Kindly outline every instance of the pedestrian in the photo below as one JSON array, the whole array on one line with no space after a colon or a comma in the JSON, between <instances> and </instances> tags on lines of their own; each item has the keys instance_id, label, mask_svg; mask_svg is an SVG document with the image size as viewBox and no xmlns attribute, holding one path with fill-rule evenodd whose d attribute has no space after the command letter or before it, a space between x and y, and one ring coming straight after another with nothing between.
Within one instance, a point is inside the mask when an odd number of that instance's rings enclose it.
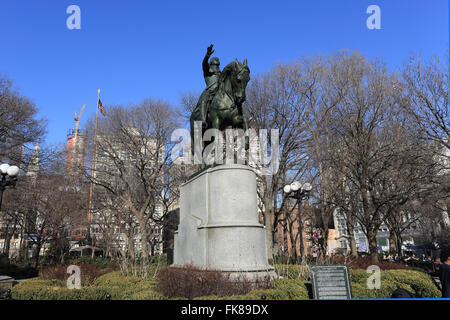
<instances>
[{"instance_id":1,"label":"pedestrian","mask_svg":"<svg viewBox=\"0 0 450 320\"><path fill-rule=\"evenodd\" d=\"M439 266L439 276L442 287L442 298L450 298L450 246L442 246L440 256L440 260L441 264Z\"/></svg>"}]
</instances>

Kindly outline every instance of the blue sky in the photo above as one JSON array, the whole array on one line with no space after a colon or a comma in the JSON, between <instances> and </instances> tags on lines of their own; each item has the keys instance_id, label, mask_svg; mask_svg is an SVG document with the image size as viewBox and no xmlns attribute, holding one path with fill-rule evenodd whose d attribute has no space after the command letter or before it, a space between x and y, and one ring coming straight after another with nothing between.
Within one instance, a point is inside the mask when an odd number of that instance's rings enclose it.
<instances>
[{"instance_id":1,"label":"blue sky","mask_svg":"<svg viewBox=\"0 0 450 320\"><path fill-rule=\"evenodd\" d=\"M201 62L207 47L212 42L223 67L232 60L247 58L253 75L270 70L277 62L288 62L300 56L346 49L358 50L370 57L383 57L391 68L399 66L407 59L410 52L418 53L425 57L444 54L449 42L448 0L421 1L415 0L360 0L228 1L80 0L2 0L0 4L0 72L13 79L20 92L32 99L40 110L40 115L49 120L47 142L52 143L63 142L69 129L74 127L74 109L79 110L86 103L81 125L95 112L98 87L104 105L137 103L148 97L163 99L177 106L181 92L204 90ZM381 30L370 30L366 27L367 7L374 4L381 8ZM67 7L73 4L81 8L81 30L70 30L66 27Z\"/></svg>"}]
</instances>

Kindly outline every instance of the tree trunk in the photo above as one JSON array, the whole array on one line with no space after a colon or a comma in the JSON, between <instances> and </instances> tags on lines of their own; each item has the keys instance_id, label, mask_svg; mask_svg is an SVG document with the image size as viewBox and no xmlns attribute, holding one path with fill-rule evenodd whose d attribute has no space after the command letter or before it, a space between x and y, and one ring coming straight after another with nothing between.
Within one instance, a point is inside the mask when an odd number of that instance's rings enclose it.
<instances>
[{"instance_id":1,"label":"tree trunk","mask_svg":"<svg viewBox=\"0 0 450 320\"><path fill-rule=\"evenodd\" d=\"M288 222L284 217L282 218L286 221L282 224L283 230L282 234L283 238L281 242L282 246L279 249L278 254L281 256L286 256L286 253L289 254L288 249L288 239L289 235L288 226ZM286 215L286 213L283 214Z\"/></svg>"},{"instance_id":2,"label":"tree trunk","mask_svg":"<svg viewBox=\"0 0 450 320\"><path fill-rule=\"evenodd\" d=\"M391 231L390 229L389 242L389 253L394 255L398 250L396 242L396 237L394 231Z\"/></svg>"},{"instance_id":3,"label":"tree trunk","mask_svg":"<svg viewBox=\"0 0 450 320\"><path fill-rule=\"evenodd\" d=\"M150 255L153 257L155 254L155 245L152 241L152 243L150 243L149 248Z\"/></svg>"},{"instance_id":4,"label":"tree trunk","mask_svg":"<svg viewBox=\"0 0 450 320\"><path fill-rule=\"evenodd\" d=\"M358 255L356 246L356 242L354 232L354 222L352 218L347 217L347 228L350 245L351 255L355 257L359 256ZM346 215L349 216L349 215L350 214Z\"/></svg>"},{"instance_id":5,"label":"tree trunk","mask_svg":"<svg viewBox=\"0 0 450 320\"><path fill-rule=\"evenodd\" d=\"M5 256L9 258L10 244L10 239L11 239L9 231L9 222L6 226L5 236L5 240L4 244L3 253Z\"/></svg>"},{"instance_id":6,"label":"tree trunk","mask_svg":"<svg viewBox=\"0 0 450 320\"><path fill-rule=\"evenodd\" d=\"M19 254L19 259L20 261L24 261L28 259L27 252L27 242L28 241L24 240L24 234L22 231L21 236L21 240Z\"/></svg>"},{"instance_id":7,"label":"tree trunk","mask_svg":"<svg viewBox=\"0 0 450 320\"><path fill-rule=\"evenodd\" d=\"M272 234L273 240L273 250L272 248L273 254L274 256L278 254L280 251L280 246L279 231L278 227L274 227L273 230Z\"/></svg>"},{"instance_id":8,"label":"tree trunk","mask_svg":"<svg viewBox=\"0 0 450 320\"><path fill-rule=\"evenodd\" d=\"M147 259L149 255L148 237L147 228L147 227L145 219L139 219L139 231L141 239L142 251L142 257L144 257L144 259Z\"/></svg>"},{"instance_id":9,"label":"tree trunk","mask_svg":"<svg viewBox=\"0 0 450 320\"><path fill-rule=\"evenodd\" d=\"M93 237L92 236L92 241L91 246L92 244L91 255L91 259L93 260L95 256L95 248L96 242L95 242Z\"/></svg>"},{"instance_id":10,"label":"tree trunk","mask_svg":"<svg viewBox=\"0 0 450 320\"><path fill-rule=\"evenodd\" d=\"M135 258L134 243L134 235L132 231L130 231L127 235L128 238L127 245L128 248L127 257L133 259Z\"/></svg>"},{"instance_id":11,"label":"tree trunk","mask_svg":"<svg viewBox=\"0 0 450 320\"><path fill-rule=\"evenodd\" d=\"M39 265L40 253L42 245L41 241L39 241L36 245L34 260L34 267L37 268L38 268Z\"/></svg>"},{"instance_id":12,"label":"tree trunk","mask_svg":"<svg viewBox=\"0 0 450 320\"><path fill-rule=\"evenodd\" d=\"M375 230L368 230L367 239L368 237L369 250L371 257L371 259L373 263L377 263L379 261L378 258L378 253L376 237L377 233Z\"/></svg>"},{"instance_id":13,"label":"tree trunk","mask_svg":"<svg viewBox=\"0 0 450 320\"><path fill-rule=\"evenodd\" d=\"M298 212L297 210L298 216L298 231L299 243L300 255L302 263L303 264L306 260L304 245L303 238L303 222L300 211L300 202L298 205Z\"/></svg>"},{"instance_id":14,"label":"tree trunk","mask_svg":"<svg viewBox=\"0 0 450 320\"><path fill-rule=\"evenodd\" d=\"M293 223L290 218L285 222L287 222L289 235L290 241L290 249L288 245L288 256L293 258L294 260L294 262L297 258L297 247L296 245L297 243L293 228Z\"/></svg>"},{"instance_id":15,"label":"tree trunk","mask_svg":"<svg viewBox=\"0 0 450 320\"><path fill-rule=\"evenodd\" d=\"M402 243L403 241L401 235L397 234L395 238L396 238L396 242L395 244L397 252L400 257L402 256Z\"/></svg>"},{"instance_id":16,"label":"tree trunk","mask_svg":"<svg viewBox=\"0 0 450 320\"><path fill-rule=\"evenodd\" d=\"M322 229L322 237L319 242L320 244L320 246L323 256L326 256L328 247L328 242L329 232L328 223L324 223Z\"/></svg>"},{"instance_id":17,"label":"tree trunk","mask_svg":"<svg viewBox=\"0 0 450 320\"><path fill-rule=\"evenodd\" d=\"M266 234L266 242L267 256L269 260L273 260L273 246L274 242L273 235L272 211L272 207L271 202L270 197L266 197L265 202L264 223Z\"/></svg>"}]
</instances>

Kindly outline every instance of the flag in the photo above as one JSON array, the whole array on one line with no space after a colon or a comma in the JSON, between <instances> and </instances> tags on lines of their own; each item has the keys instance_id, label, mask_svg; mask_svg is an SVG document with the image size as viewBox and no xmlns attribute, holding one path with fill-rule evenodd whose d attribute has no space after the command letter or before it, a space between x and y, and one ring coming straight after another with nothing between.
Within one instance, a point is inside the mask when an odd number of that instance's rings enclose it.
<instances>
[{"instance_id":1,"label":"flag","mask_svg":"<svg viewBox=\"0 0 450 320\"><path fill-rule=\"evenodd\" d=\"M102 115L106 116L106 111L103 105L102 104L101 100L99 98L98 103L98 108L99 108Z\"/></svg>"}]
</instances>

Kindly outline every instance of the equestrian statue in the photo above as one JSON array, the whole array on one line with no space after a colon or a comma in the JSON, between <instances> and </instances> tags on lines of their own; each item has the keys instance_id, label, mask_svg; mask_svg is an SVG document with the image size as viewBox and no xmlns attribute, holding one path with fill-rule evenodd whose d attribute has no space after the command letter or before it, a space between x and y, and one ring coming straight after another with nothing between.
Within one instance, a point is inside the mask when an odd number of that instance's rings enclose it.
<instances>
[{"instance_id":1,"label":"equestrian statue","mask_svg":"<svg viewBox=\"0 0 450 320\"><path fill-rule=\"evenodd\" d=\"M210 58L214 52L212 43L208 48L202 64L204 77L207 87L202 93L190 118L191 140L191 151L193 156L195 151L194 142L194 124L197 120L201 122L201 136L202 138L206 130L213 128L222 131L231 127L231 129L242 129L247 132L248 126L248 120L243 114L242 105L246 98L245 93L246 87L250 79L250 72L246 58L241 64L237 59L229 64L221 71L219 58L215 57ZM201 150L202 153L207 144L201 143ZM202 159L202 169L207 167ZM248 149L248 137L246 137L246 149Z\"/></svg>"}]
</instances>

